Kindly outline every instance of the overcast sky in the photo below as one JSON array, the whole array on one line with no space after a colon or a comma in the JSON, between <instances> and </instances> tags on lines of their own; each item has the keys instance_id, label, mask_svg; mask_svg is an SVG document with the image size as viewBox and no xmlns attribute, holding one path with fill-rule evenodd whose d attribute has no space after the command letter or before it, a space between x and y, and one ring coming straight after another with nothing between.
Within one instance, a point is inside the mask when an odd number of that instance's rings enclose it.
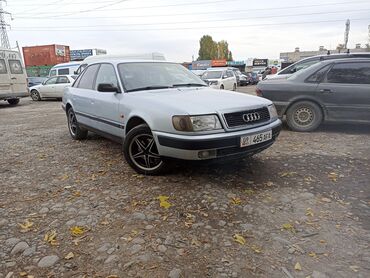
<instances>
[{"instance_id":1,"label":"overcast sky","mask_svg":"<svg viewBox=\"0 0 370 278\"><path fill-rule=\"evenodd\" d=\"M216 40L227 40L235 60L245 60L250 57L259 58L278 58L280 52L291 51L297 46L302 50L317 50L321 44L327 48L334 48L344 40L345 19L351 19L351 29L349 37L349 47L354 47L355 43L368 44L368 26L370 22L370 0L278 0L253 1L243 0L122 0L95 1L91 0L43 0L8 0L8 5L3 5L5 10L12 13L14 20L6 19L12 26L8 33L12 46L17 40L21 46L28 46L48 44L61 44L68 45L73 49L101 48L107 50L109 54L160 52L166 55L167 60L178 61L191 61L193 55L197 58L200 37L205 34L209 34Z\"/></svg>"}]
</instances>

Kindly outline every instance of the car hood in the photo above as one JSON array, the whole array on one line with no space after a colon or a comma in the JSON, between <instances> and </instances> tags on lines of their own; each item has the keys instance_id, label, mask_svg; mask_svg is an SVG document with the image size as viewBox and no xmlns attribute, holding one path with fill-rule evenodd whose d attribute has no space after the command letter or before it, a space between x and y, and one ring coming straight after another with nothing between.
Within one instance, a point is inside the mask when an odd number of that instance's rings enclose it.
<instances>
[{"instance_id":1,"label":"car hood","mask_svg":"<svg viewBox=\"0 0 370 278\"><path fill-rule=\"evenodd\" d=\"M166 108L168 110L174 110L171 112L179 112L184 114L195 115L215 113L225 113L258 108L264 106L270 105L272 101L255 96L230 91L207 88L182 88L146 91L137 92L128 94L136 94L135 98L143 98L143 101L149 102L158 107Z\"/></svg>"}]
</instances>

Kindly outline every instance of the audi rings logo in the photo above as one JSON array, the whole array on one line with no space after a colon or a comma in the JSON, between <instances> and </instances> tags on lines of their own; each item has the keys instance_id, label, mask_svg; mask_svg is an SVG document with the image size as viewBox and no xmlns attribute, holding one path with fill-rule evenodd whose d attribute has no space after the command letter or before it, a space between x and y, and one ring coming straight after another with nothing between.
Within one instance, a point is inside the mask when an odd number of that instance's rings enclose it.
<instances>
[{"instance_id":1,"label":"audi rings logo","mask_svg":"<svg viewBox=\"0 0 370 278\"><path fill-rule=\"evenodd\" d=\"M244 114L243 117L244 122L248 123L260 120L260 118L261 118L259 113L255 112L253 113Z\"/></svg>"}]
</instances>

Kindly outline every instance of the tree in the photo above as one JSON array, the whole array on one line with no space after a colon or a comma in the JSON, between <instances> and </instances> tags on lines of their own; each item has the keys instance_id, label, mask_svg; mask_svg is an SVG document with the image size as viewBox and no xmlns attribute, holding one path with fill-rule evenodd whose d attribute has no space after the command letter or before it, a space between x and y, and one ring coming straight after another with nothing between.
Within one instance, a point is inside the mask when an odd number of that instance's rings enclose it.
<instances>
[{"instance_id":1,"label":"tree","mask_svg":"<svg viewBox=\"0 0 370 278\"><path fill-rule=\"evenodd\" d=\"M199 56L198 60L210 60L215 59L216 56L217 58L217 43L214 41L213 41L212 37L208 35L204 35L200 40L200 43Z\"/></svg>"},{"instance_id":2,"label":"tree","mask_svg":"<svg viewBox=\"0 0 370 278\"><path fill-rule=\"evenodd\" d=\"M225 59L229 61L233 60L231 51L229 51L229 46L227 41L223 40L222 40L218 42L214 41L212 37L208 35L204 35L200 40L200 44L199 55L198 60L206 60L221 59Z\"/></svg>"}]
</instances>

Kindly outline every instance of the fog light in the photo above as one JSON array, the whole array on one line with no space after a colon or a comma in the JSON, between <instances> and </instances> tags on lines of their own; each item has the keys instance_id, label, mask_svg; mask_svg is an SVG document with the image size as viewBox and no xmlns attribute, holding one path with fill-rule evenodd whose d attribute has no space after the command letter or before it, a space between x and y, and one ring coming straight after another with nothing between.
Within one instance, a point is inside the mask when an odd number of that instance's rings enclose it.
<instances>
[{"instance_id":1,"label":"fog light","mask_svg":"<svg viewBox=\"0 0 370 278\"><path fill-rule=\"evenodd\" d=\"M216 150L206 150L204 151L200 151L198 152L198 156L200 159L204 159L215 158L216 156Z\"/></svg>"}]
</instances>

